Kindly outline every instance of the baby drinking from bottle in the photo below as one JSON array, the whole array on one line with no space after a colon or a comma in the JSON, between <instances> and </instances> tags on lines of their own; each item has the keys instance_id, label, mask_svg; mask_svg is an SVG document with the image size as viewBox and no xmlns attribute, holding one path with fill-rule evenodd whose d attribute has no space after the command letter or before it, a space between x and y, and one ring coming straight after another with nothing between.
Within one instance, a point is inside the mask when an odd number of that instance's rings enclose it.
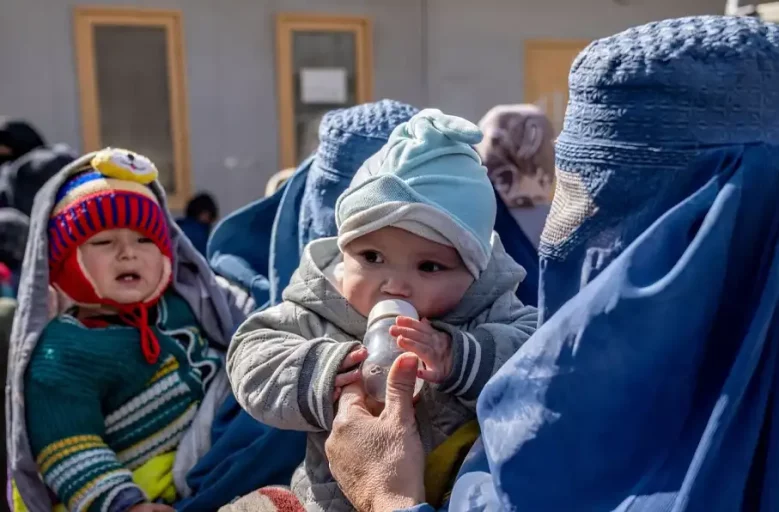
<instances>
[{"instance_id":1,"label":"baby drinking from bottle","mask_svg":"<svg viewBox=\"0 0 779 512\"><path fill-rule=\"evenodd\" d=\"M306 248L298 269L283 294L284 303L254 314L236 332L228 353L228 370L235 395L243 407L259 421L281 428L309 431L306 459L293 479L292 488L310 510L353 511L330 474L324 446L334 415L334 408L342 387L362 378L367 392L381 402L386 370L399 352L414 352L422 362L419 371L420 396L416 406L420 435L429 454L475 417L476 400L484 384L533 333L537 319L535 308L523 306L514 294L526 271L507 255L493 227L496 213L495 197L486 171L472 146L483 138L478 128L468 121L429 108L396 128L384 148L365 162L336 204L337 237L312 241ZM448 478L450 468L440 468L440 479ZM439 471L429 464L427 473Z\"/></svg>"}]
</instances>

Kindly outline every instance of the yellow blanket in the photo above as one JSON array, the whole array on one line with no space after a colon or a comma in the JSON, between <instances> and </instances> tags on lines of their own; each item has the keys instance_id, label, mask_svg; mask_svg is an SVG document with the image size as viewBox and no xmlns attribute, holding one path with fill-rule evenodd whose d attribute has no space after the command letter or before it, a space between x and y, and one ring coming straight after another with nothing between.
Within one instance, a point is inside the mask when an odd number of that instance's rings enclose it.
<instances>
[{"instance_id":1,"label":"yellow blanket","mask_svg":"<svg viewBox=\"0 0 779 512\"><path fill-rule=\"evenodd\" d=\"M477 421L473 420L458 429L449 438L430 453L426 459L425 478L426 501L436 509L440 508L449 496L458 472L467 454L480 435L480 429Z\"/></svg>"}]
</instances>

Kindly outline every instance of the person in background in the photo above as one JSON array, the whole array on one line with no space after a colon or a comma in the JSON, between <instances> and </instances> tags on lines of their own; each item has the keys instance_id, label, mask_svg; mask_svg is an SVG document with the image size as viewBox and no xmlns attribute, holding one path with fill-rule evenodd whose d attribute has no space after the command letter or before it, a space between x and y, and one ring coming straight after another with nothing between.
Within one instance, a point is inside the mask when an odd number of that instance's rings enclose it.
<instances>
[{"instance_id":1,"label":"person in background","mask_svg":"<svg viewBox=\"0 0 779 512\"><path fill-rule=\"evenodd\" d=\"M551 122L539 108L533 105L503 105L492 108L478 124L485 137L476 147L498 194L533 245L538 246L546 218L549 212L554 183L554 165L553 130Z\"/></svg>"},{"instance_id":2,"label":"person in background","mask_svg":"<svg viewBox=\"0 0 779 512\"><path fill-rule=\"evenodd\" d=\"M11 330L16 307L15 299L29 228L29 218L37 192L52 176L76 157L75 153L65 144L49 146L37 130L28 123L18 119L0 118L0 263L3 267L0 271L1 286L0 311L0 342L2 357L0 361L4 381ZM2 451L2 465L6 466L5 446ZM5 403L1 409L5 412ZM52 292L51 299L56 297Z\"/></svg>"},{"instance_id":3,"label":"person in background","mask_svg":"<svg viewBox=\"0 0 779 512\"><path fill-rule=\"evenodd\" d=\"M218 207L214 198L209 193L201 192L192 198L188 203L186 207L185 216L177 221L177 223L184 233L190 240L198 251L205 257L208 240L212 227L218 217Z\"/></svg>"},{"instance_id":4,"label":"person in background","mask_svg":"<svg viewBox=\"0 0 779 512\"><path fill-rule=\"evenodd\" d=\"M41 135L28 123L22 120L8 119L2 119L0 122L0 164L16 160L17 159L37 148L45 146L45 142Z\"/></svg>"},{"instance_id":5,"label":"person in background","mask_svg":"<svg viewBox=\"0 0 779 512\"><path fill-rule=\"evenodd\" d=\"M34 198L40 188L61 169L75 159L76 155L67 145L59 144L49 146L37 130L28 123L17 119L0 119L0 207L9 207L17 209L29 217L32 210Z\"/></svg>"},{"instance_id":6,"label":"person in background","mask_svg":"<svg viewBox=\"0 0 779 512\"><path fill-rule=\"evenodd\" d=\"M29 226L29 218L37 192L45 183L63 167L73 161L76 155L68 146L62 144L47 146L46 142L34 127L22 120L0 118L0 261L10 270L11 276L10 284L15 295L19 277L20 267L24 254Z\"/></svg>"},{"instance_id":7,"label":"person in background","mask_svg":"<svg viewBox=\"0 0 779 512\"><path fill-rule=\"evenodd\" d=\"M29 220L26 215L12 208L0 208L0 367L5 378L8 358L8 351L16 304L15 296L19 272L24 255L29 226ZM4 468L7 464L6 447L4 443L0 449L0 463ZM5 411L5 395L2 396L2 403L0 410ZM0 511L6 511L4 504L0 504Z\"/></svg>"},{"instance_id":8,"label":"person in background","mask_svg":"<svg viewBox=\"0 0 779 512\"><path fill-rule=\"evenodd\" d=\"M15 296L28 237L29 219L25 214L15 208L0 208L0 262L8 272L8 279L3 281L11 288L2 296Z\"/></svg>"}]
</instances>

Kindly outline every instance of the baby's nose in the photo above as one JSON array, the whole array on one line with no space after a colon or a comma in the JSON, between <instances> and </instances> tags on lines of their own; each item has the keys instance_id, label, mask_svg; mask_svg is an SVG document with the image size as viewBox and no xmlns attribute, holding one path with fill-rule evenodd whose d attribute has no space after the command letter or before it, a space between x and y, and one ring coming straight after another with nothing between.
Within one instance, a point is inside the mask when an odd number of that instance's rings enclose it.
<instances>
[{"instance_id":1,"label":"baby's nose","mask_svg":"<svg viewBox=\"0 0 779 512\"><path fill-rule=\"evenodd\" d=\"M135 255L135 248L130 244L121 244L119 250L119 254L121 258L133 258Z\"/></svg>"},{"instance_id":2,"label":"baby's nose","mask_svg":"<svg viewBox=\"0 0 779 512\"><path fill-rule=\"evenodd\" d=\"M410 280L403 277L391 276L385 282L382 288L382 292L388 295L407 298L411 295L412 286Z\"/></svg>"}]
</instances>

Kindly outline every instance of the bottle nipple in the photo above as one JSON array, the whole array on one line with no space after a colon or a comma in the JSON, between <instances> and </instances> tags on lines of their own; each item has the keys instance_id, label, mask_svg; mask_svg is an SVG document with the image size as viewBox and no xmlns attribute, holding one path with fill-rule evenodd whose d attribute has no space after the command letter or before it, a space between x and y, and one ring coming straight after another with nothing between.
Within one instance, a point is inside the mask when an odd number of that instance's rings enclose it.
<instances>
[{"instance_id":1,"label":"bottle nipple","mask_svg":"<svg viewBox=\"0 0 779 512\"><path fill-rule=\"evenodd\" d=\"M398 299L391 299L378 302L370 311L367 322L367 330L376 322L385 318L403 316L412 318L418 321L419 317L413 305L406 301Z\"/></svg>"}]
</instances>

